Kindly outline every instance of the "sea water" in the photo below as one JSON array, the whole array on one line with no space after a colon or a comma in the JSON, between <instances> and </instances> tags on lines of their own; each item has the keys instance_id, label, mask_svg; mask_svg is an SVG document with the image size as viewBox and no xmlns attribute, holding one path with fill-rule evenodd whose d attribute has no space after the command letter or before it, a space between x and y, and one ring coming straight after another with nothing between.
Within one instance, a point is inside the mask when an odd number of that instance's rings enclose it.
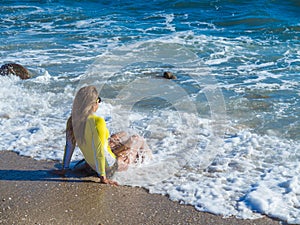
<instances>
[{"instance_id":1,"label":"sea water","mask_svg":"<svg viewBox=\"0 0 300 225\"><path fill-rule=\"evenodd\" d=\"M197 210L246 219L254 219L265 215L291 223L300 224L300 137L299 133L300 99L300 4L298 0L276 1L267 0L247 1L218 0L214 1L113 1L8 1L0 2L1 21L0 50L1 64L13 62L22 64L34 74L33 79L23 80L13 76L0 77L0 130L1 150L11 150L36 159L62 160L65 141L65 123L70 115L75 92L84 85L96 85L103 100L97 113L105 118L111 133L122 130L143 135L154 153L153 160L133 166L128 171L116 174L115 179L121 184L145 187L152 193L160 193L179 203L193 205ZM164 71L171 71L178 79L168 80L161 78ZM77 148L72 160L77 160L83 157Z\"/></svg>"}]
</instances>

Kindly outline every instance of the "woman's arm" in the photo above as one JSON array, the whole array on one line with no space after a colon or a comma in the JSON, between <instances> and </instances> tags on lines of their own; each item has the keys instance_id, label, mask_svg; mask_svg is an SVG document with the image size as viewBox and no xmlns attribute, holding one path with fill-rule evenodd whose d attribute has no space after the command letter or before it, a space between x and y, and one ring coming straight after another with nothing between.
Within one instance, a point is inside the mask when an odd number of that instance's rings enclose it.
<instances>
[{"instance_id":1,"label":"woman's arm","mask_svg":"<svg viewBox=\"0 0 300 225\"><path fill-rule=\"evenodd\" d=\"M63 164L63 169L69 169L69 167L72 155L73 155L74 150L76 146L76 142L73 130L72 121L72 117L70 116L67 121L66 128L66 143L64 151Z\"/></svg>"},{"instance_id":2,"label":"woman's arm","mask_svg":"<svg viewBox=\"0 0 300 225\"><path fill-rule=\"evenodd\" d=\"M94 118L90 118L94 120L94 125L92 133L92 141L93 141L92 145L93 147L95 164L96 168L96 172L97 172L99 176L106 176L105 165L106 162L105 157L105 152L104 147L105 139L103 135L102 128L105 124L103 124L102 118L95 116L92 117ZM91 126L93 126L92 123Z\"/></svg>"},{"instance_id":3,"label":"woman's arm","mask_svg":"<svg viewBox=\"0 0 300 225\"><path fill-rule=\"evenodd\" d=\"M72 119L70 116L67 121L66 128L66 144L65 144L63 160L62 165L62 169L53 171L52 172L58 175L63 176L64 176L69 168L72 155L76 146L76 142L73 131L72 123Z\"/></svg>"},{"instance_id":4,"label":"woman's arm","mask_svg":"<svg viewBox=\"0 0 300 225\"><path fill-rule=\"evenodd\" d=\"M66 143L64 151L63 164L63 169L67 170L68 169L69 169L71 158L74 152L75 146L76 148L76 143L74 139L73 141L69 133L70 132L67 132L66 137Z\"/></svg>"},{"instance_id":5,"label":"woman's arm","mask_svg":"<svg viewBox=\"0 0 300 225\"><path fill-rule=\"evenodd\" d=\"M98 173L100 178L100 182L106 184L118 185L117 184L117 182L108 179L106 176L105 167L107 166L104 164L108 163L108 165L110 160L111 160L115 161L109 153L107 148L109 148L108 142L109 132L106 126L106 123L104 119L100 117L95 117L96 131L97 131L98 139L101 142L96 145L98 145L97 154L97 158L99 162L100 166L100 174ZM110 157L109 159L107 158Z\"/></svg>"}]
</instances>

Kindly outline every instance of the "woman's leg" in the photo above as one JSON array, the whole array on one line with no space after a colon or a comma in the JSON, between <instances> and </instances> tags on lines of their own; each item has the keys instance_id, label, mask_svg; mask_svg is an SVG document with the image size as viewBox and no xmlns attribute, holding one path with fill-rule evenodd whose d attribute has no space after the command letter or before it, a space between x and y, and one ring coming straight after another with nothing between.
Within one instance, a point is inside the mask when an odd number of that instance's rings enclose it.
<instances>
[{"instance_id":1,"label":"woman's leg","mask_svg":"<svg viewBox=\"0 0 300 225\"><path fill-rule=\"evenodd\" d=\"M114 151L118 148L124 145L124 143L128 138L128 134L126 132L122 131L121 132L111 135L111 137L109 139L109 144L112 150L113 151Z\"/></svg>"},{"instance_id":2,"label":"woman's leg","mask_svg":"<svg viewBox=\"0 0 300 225\"><path fill-rule=\"evenodd\" d=\"M118 170L121 171L128 169L129 164L135 163L139 161L142 162L147 158L151 159L152 157L152 152L143 137L136 135L129 136L126 132L121 132L111 136L110 141L110 146L112 150L116 155L118 159Z\"/></svg>"},{"instance_id":3,"label":"woman's leg","mask_svg":"<svg viewBox=\"0 0 300 225\"><path fill-rule=\"evenodd\" d=\"M117 156L118 170L119 171L123 171L127 170L129 165L129 161L127 155L128 154L123 154L125 150L126 152L126 147L124 144L125 141L123 141L128 139L128 135L126 132L122 131L121 132L111 135L110 139L109 140L109 144L113 153Z\"/></svg>"},{"instance_id":4,"label":"woman's leg","mask_svg":"<svg viewBox=\"0 0 300 225\"><path fill-rule=\"evenodd\" d=\"M117 152L119 156L126 156L128 161L128 163L137 163L140 159L142 163L146 158L152 159L152 152L146 142L144 138L138 135L131 135L133 136L129 137L122 147L120 147L115 151Z\"/></svg>"}]
</instances>

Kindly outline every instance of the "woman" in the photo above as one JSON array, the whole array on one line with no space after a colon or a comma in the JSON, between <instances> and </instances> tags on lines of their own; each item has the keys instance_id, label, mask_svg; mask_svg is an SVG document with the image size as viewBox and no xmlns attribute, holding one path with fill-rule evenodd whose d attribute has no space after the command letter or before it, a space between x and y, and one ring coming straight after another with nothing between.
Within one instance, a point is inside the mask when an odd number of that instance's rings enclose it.
<instances>
[{"instance_id":1,"label":"woman","mask_svg":"<svg viewBox=\"0 0 300 225\"><path fill-rule=\"evenodd\" d=\"M152 157L151 151L142 137L135 135L130 137L124 132L112 135L109 139L109 133L104 119L95 115L94 114L97 110L101 101L95 86L88 86L80 89L77 93L74 100L72 110L72 115L68 120L66 134L66 144L62 170L57 172L57 174L63 175L69 167L70 161L75 148L76 142L84 156L86 163L97 173L100 178L101 183L112 184L116 184L116 182L108 179L114 172L116 170L126 170L129 164L142 160L147 157Z\"/></svg>"}]
</instances>

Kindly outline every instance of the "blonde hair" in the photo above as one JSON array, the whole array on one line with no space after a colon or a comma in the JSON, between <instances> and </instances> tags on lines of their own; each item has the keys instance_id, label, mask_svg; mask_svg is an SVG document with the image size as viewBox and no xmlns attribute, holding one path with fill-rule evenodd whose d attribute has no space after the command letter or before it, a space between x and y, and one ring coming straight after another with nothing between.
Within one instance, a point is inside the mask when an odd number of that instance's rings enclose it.
<instances>
[{"instance_id":1,"label":"blonde hair","mask_svg":"<svg viewBox=\"0 0 300 225\"><path fill-rule=\"evenodd\" d=\"M74 134L76 141L80 144L84 144L85 142L84 134L86 121L89 115L93 114L93 107L96 103L98 96L98 92L95 86L85 86L80 89L77 93L73 102L72 113L72 122Z\"/></svg>"}]
</instances>

